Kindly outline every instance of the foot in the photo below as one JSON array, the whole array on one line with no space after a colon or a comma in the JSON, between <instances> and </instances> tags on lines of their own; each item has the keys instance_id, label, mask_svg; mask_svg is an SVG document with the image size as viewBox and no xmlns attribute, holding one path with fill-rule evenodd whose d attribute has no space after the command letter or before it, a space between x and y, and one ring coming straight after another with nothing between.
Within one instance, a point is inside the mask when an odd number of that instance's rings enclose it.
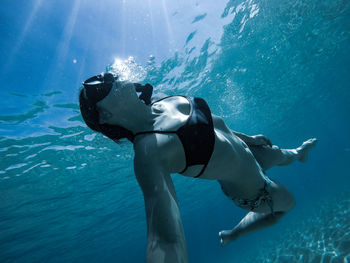
<instances>
[{"instance_id":1,"label":"foot","mask_svg":"<svg viewBox=\"0 0 350 263\"><path fill-rule=\"evenodd\" d=\"M238 238L233 235L231 230L224 230L219 232L220 242L222 247L226 246L229 242L233 241Z\"/></svg>"},{"instance_id":2,"label":"foot","mask_svg":"<svg viewBox=\"0 0 350 263\"><path fill-rule=\"evenodd\" d=\"M304 142L303 143L301 146L296 149L299 155L298 160L302 162L304 162L306 161L308 156L308 152L316 145L317 141L317 140L315 137Z\"/></svg>"}]
</instances>

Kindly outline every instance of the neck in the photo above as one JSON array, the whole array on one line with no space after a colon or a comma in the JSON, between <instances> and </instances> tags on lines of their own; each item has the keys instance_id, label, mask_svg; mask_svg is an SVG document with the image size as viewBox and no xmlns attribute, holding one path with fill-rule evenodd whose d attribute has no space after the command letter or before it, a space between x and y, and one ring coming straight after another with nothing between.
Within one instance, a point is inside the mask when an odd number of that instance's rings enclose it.
<instances>
[{"instance_id":1,"label":"neck","mask_svg":"<svg viewBox=\"0 0 350 263\"><path fill-rule=\"evenodd\" d=\"M140 109L136 109L128 114L127 118L123 119L121 125L123 127L127 129L133 133L134 134L145 131L149 131L153 130L153 125L158 115L152 112L150 107L146 105L142 104L143 107L140 107Z\"/></svg>"}]
</instances>

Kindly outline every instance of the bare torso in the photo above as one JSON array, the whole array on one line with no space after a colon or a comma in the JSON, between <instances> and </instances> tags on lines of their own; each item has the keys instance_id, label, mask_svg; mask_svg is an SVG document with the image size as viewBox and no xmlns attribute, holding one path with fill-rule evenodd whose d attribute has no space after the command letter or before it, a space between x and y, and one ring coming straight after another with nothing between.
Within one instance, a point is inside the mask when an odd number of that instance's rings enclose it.
<instances>
[{"instance_id":1,"label":"bare torso","mask_svg":"<svg viewBox=\"0 0 350 263\"><path fill-rule=\"evenodd\" d=\"M204 173L200 177L201 179L218 180L226 191L239 198L249 198L255 196L258 190L262 188L264 184L264 180L262 170L246 144L231 131L220 117L212 115L214 125L215 137L214 151ZM170 173L178 173L183 170L186 165L185 153L181 142L176 134L156 134L150 134L137 136L134 142L135 146L140 143L156 143L158 155L154 158L161 158ZM175 96L158 102L152 105L152 110L160 115L153 124L154 130L174 131L184 125L190 113L190 105L187 99L183 97ZM190 177L196 176L202 167L202 165L190 166L183 175ZM151 135L152 139L148 139Z\"/></svg>"}]
</instances>

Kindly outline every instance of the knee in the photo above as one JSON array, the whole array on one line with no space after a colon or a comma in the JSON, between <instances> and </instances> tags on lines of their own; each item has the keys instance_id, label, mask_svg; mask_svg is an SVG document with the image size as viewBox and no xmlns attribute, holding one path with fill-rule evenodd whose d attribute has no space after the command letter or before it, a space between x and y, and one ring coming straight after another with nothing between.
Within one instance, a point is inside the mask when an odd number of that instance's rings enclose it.
<instances>
[{"instance_id":1,"label":"knee","mask_svg":"<svg viewBox=\"0 0 350 263\"><path fill-rule=\"evenodd\" d=\"M288 201L286 206L287 210L285 211L290 211L295 205L296 204L295 200L293 196L291 196Z\"/></svg>"},{"instance_id":2,"label":"knee","mask_svg":"<svg viewBox=\"0 0 350 263\"><path fill-rule=\"evenodd\" d=\"M291 197L286 200L285 201L283 205L284 206L280 208L283 208L279 210L279 212L286 213L290 211L295 205L295 201L293 197Z\"/></svg>"},{"instance_id":3,"label":"knee","mask_svg":"<svg viewBox=\"0 0 350 263\"><path fill-rule=\"evenodd\" d=\"M281 184L277 182L272 180L275 185L275 186L272 191L274 206L275 211L287 212L291 210L295 205L295 200L291 192L285 187Z\"/></svg>"},{"instance_id":4,"label":"knee","mask_svg":"<svg viewBox=\"0 0 350 263\"><path fill-rule=\"evenodd\" d=\"M271 214L271 220L273 223L274 224L278 223L280 220L287 212L278 211Z\"/></svg>"},{"instance_id":5,"label":"knee","mask_svg":"<svg viewBox=\"0 0 350 263\"><path fill-rule=\"evenodd\" d=\"M284 200L280 200L276 206L274 206L274 210L275 214L278 213L282 214L281 215L281 216L285 214L291 210L295 205L295 201L293 197L291 195L289 196L284 198Z\"/></svg>"}]
</instances>

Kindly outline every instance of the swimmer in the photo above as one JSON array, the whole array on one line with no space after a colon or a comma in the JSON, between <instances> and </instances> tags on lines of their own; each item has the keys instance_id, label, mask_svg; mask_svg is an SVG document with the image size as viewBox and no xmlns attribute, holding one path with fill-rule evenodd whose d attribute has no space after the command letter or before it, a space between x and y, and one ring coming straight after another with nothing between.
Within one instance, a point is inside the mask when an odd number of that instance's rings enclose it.
<instances>
[{"instance_id":1,"label":"swimmer","mask_svg":"<svg viewBox=\"0 0 350 263\"><path fill-rule=\"evenodd\" d=\"M175 190L170 174L177 173L187 177L217 181L226 195L238 206L248 211L247 215L231 230L222 230L219 234L222 246L247 234L276 223L296 204L292 195L282 184L265 176L265 171L274 166L287 165L297 160L305 162L309 152L316 144L316 139L309 139L296 149L282 149L272 144L270 140L263 135L249 136L229 129L222 118L212 114L207 104L203 99L183 96L169 96L152 102L152 93L153 87L149 84L144 85L118 80L117 76L111 73L105 73L90 78L83 83L84 87L80 92L79 99L81 113L86 124L93 130L101 133L115 142L125 138L133 143L134 154L134 172L144 196L147 222L147 249L146 262L151 263L165 262L170 263L188 262L186 242Z\"/></svg>"}]
</instances>

